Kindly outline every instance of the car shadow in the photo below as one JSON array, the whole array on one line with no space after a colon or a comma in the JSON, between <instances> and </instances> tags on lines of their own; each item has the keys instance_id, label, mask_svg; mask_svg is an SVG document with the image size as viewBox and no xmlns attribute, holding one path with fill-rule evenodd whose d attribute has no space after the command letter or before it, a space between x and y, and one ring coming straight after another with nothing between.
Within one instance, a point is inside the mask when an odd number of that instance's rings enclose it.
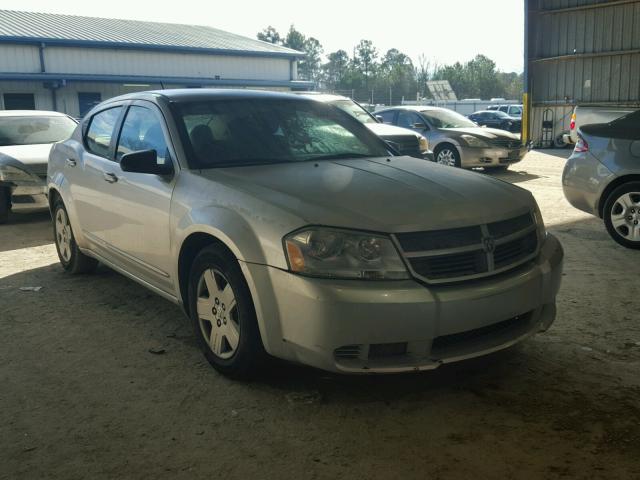
<instances>
[{"instance_id":1,"label":"car shadow","mask_svg":"<svg viewBox=\"0 0 640 480\"><path fill-rule=\"evenodd\" d=\"M0 226L0 252L45 245L53 243L53 239L51 217L48 210L38 210L29 212L11 213L7 223Z\"/></svg>"},{"instance_id":2,"label":"car shadow","mask_svg":"<svg viewBox=\"0 0 640 480\"><path fill-rule=\"evenodd\" d=\"M534 174L524 171L519 171L510 169L505 171L496 171L492 169L485 169L480 171L478 171L491 176L514 184L542 178L545 178L540 175Z\"/></svg>"},{"instance_id":3,"label":"car shadow","mask_svg":"<svg viewBox=\"0 0 640 480\"><path fill-rule=\"evenodd\" d=\"M568 148L554 149L536 149L536 152L543 154L552 156L557 157L563 159L568 159L573 152L573 148Z\"/></svg>"}]
</instances>

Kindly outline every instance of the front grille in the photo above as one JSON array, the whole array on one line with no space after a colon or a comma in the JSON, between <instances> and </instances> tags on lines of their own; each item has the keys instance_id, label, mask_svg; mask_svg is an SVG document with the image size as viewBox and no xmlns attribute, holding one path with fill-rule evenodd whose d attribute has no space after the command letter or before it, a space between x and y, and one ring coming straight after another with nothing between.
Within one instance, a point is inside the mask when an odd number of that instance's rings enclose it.
<instances>
[{"instance_id":1,"label":"front grille","mask_svg":"<svg viewBox=\"0 0 640 480\"><path fill-rule=\"evenodd\" d=\"M518 336L527 326L531 318L531 312L528 313L511 318L511 319L475 329L447 335L436 337L433 341L431 349L431 355L436 357L447 350L453 348L458 348L481 341L486 338L501 335L507 335L511 332L514 336Z\"/></svg>"},{"instance_id":2,"label":"front grille","mask_svg":"<svg viewBox=\"0 0 640 480\"><path fill-rule=\"evenodd\" d=\"M421 157L421 154L417 137L413 135L401 135L397 136L384 136L384 139L392 142L394 146L398 151L402 155L414 156Z\"/></svg>"},{"instance_id":3,"label":"front grille","mask_svg":"<svg viewBox=\"0 0 640 480\"><path fill-rule=\"evenodd\" d=\"M494 138L496 139L491 140L492 145L493 145L497 147L513 149L522 147L521 146L521 141L516 139L515 139Z\"/></svg>"},{"instance_id":4,"label":"front grille","mask_svg":"<svg viewBox=\"0 0 640 480\"><path fill-rule=\"evenodd\" d=\"M361 351L361 345L347 345L338 348L334 350L334 354L335 358L344 359L355 359L359 358Z\"/></svg>"},{"instance_id":5,"label":"front grille","mask_svg":"<svg viewBox=\"0 0 640 480\"><path fill-rule=\"evenodd\" d=\"M493 275L517 266L533 258L536 254L538 246L536 227L532 214L528 213L510 219L481 225L445 230L395 234L395 239L414 276L422 280L433 283L439 283L465 280Z\"/></svg>"}]
</instances>

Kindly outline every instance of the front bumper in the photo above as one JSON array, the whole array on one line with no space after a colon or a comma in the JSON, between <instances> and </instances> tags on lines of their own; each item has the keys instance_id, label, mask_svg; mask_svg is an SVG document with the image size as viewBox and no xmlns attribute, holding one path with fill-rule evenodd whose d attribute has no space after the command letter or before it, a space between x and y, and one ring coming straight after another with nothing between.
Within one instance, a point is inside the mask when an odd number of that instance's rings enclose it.
<instances>
[{"instance_id":1,"label":"front bumper","mask_svg":"<svg viewBox=\"0 0 640 480\"><path fill-rule=\"evenodd\" d=\"M433 162L435 161L435 157L433 152L429 150L422 152L423 158L426 160Z\"/></svg>"},{"instance_id":2,"label":"front bumper","mask_svg":"<svg viewBox=\"0 0 640 480\"><path fill-rule=\"evenodd\" d=\"M461 165L463 168L482 167L499 167L513 164L521 161L527 152L526 146L522 146L514 149L493 147L487 148L459 147L461 159Z\"/></svg>"},{"instance_id":3,"label":"front bumper","mask_svg":"<svg viewBox=\"0 0 640 480\"><path fill-rule=\"evenodd\" d=\"M537 260L512 272L480 281L443 286L425 286L415 281L377 282L344 281L307 278L262 265L244 264L252 278L257 311L262 333L269 331L264 347L273 355L331 371L351 373L386 373L435 369L441 364L483 355L509 346L538 331L546 330L555 320L555 299L561 280L563 250L556 238L549 235Z\"/></svg>"}]
</instances>

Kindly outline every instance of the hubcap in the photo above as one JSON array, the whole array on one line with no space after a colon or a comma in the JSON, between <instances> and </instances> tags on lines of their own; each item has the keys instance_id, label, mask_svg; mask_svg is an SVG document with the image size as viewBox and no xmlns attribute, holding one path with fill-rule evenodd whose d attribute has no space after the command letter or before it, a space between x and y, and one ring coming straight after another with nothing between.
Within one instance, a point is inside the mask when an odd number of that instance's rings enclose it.
<instances>
[{"instance_id":1,"label":"hubcap","mask_svg":"<svg viewBox=\"0 0 640 480\"><path fill-rule=\"evenodd\" d=\"M230 358L237 351L240 335L240 329L236 299L230 284L222 273L214 269L207 269L201 276L198 283L197 313L202 334L212 352L217 356L223 359Z\"/></svg>"},{"instance_id":2,"label":"hubcap","mask_svg":"<svg viewBox=\"0 0 640 480\"><path fill-rule=\"evenodd\" d=\"M444 150L440 151L437 157L437 163L449 166L455 166L456 163L455 158L454 152L449 149L442 149Z\"/></svg>"},{"instance_id":3,"label":"hubcap","mask_svg":"<svg viewBox=\"0 0 640 480\"><path fill-rule=\"evenodd\" d=\"M71 241L72 237L71 228L65 211L61 208L57 210L55 222L56 234L56 242L61 256L65 262L69 262L71 258Z\"/></svg>"},{"instance_id":4,"label":"hubcap","mask_svg":"<svg viewBox=\"0 0 640 480\"><path fill-rule=\"evenodd\" d=\"M636 242L640 242L640 192L630 192L624 194L615 201L611 211L611 221L616 233L626 240Z\"/></svg>"}]
</instances>

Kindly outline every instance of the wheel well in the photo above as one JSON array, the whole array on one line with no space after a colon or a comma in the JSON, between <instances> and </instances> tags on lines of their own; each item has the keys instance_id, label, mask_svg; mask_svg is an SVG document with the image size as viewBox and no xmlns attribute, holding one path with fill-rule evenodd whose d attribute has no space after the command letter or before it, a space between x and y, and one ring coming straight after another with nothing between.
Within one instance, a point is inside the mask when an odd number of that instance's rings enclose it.
<instances>
[{"instance_id":1,"label":"wheel well","mask_svg":"<svg viewBox=\"0 0 640 480\"><path fill-rule=\"evenodd\" d=\"M188 291L189 275L191 267L195 258L203 248L213 245L217 245L226 250L235 258L233 252L219 239L207 233L198 232L192 234L187 237L181 246L178 263L178 273L180 293L184 309L188 314Z\"/></svg>"},{"instance_id":2,"label":"wheel well","mask_svg":"<svg viewBox=\"0 0 640 480\"><path fill-rule=\"evenodd\" d=\"M604 209L604 204L606 203L607 199L613 190L626 183L634 181L640 181L640 175L636 174L632 174L617 178L608 185L603 192L598 203L598 213L601 219L603 217Z\"/></svg>"},{"instance_id":3,"label":"wheel well","mask_svg":"<svg viewBox=\"0 0 640 480\"><path fill-rule=\"evenodd\" d=\"M458 148L453 144L449 142L442 142L436 146L434 150L434 154L437 155L437 153L445 147L447 147L451 148L457 152L459 153Z\"/></svg>"},{"instance_id":4,"label":"wheel well","mask_svg":"<svg viewBox=\"0 0 640 480\"><path fill-rule=\"evenodd\" d=\"M50 212L54 213L53 212L53 208L55 204L56 201L60 196L59 192L55 189L49 189L48 196L48 200Z\"/></svg>"}]
</instances>

